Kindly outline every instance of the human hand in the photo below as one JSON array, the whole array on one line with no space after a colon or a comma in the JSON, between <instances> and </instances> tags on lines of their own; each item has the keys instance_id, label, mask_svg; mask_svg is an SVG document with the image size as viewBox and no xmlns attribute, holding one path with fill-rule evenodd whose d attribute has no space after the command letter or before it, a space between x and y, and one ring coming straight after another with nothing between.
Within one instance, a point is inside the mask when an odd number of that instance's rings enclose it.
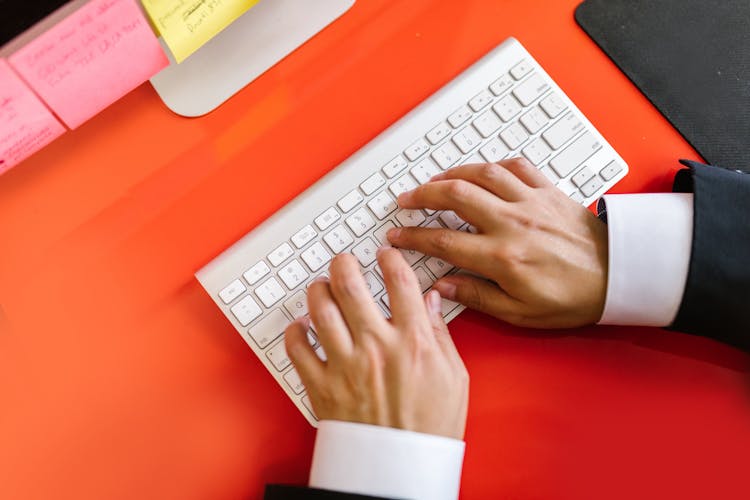
<instances>
[{"instance_id":1,"label":"human hand","mask_svg":"<svg viewBox=\"0 0 750 500\"><path fill-rule=\"evenodd\" d=\"M457 266L489 278L492 282L461 274L441 278L434 286L444 298L456 301L516 325L537 328L570 328L595 323L600 319L605 305L608 265L608 239L606 225L584 207L569 199L530 163L522 159L512 159L493 164L475 164L456 167L440 174L427 183L398 197L399 207L410 209L451 210L478 229L478 234L451 230L413 227L396 228L389 231L388 238L393 246L415 250L437 257Z\"/></svg>"},{"instance_id":2,"label":"human hand","mask_svg":"<svg viewBox=\"0 0 750 500\"><path fill-rule=\"evenodd\" d=\"M309 312L320 342L327 355L327 362L321 361L307 341L308 319L294 321L286 330L286 350L306 388L316 415L322 420L339 420L391 427L459 439L463 439L468 403L468 374L450 336L442 316L440 295L434 290L423 298L415 275L398 250L380 249L378 256L390 302L392 318L387 320L373 300L361 274L359 263L353 255L343 254L336 257L330 267L330 280L316 280L308 289Z\"/></svg>"}]
</instances>

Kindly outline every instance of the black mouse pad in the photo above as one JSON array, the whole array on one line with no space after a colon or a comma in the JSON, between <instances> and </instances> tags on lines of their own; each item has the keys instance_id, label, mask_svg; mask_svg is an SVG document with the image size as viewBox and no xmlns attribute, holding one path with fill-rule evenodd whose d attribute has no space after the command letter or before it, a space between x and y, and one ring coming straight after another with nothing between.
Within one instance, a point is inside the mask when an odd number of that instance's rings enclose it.
<instances>
[{"instance_id":1,"label":"black mouse pad","mask_svg":"<svg viewBox=\"0 0 750 500\"><path fill-rule=\"evenodd\" d=\"M750 168L750 0L587 0L578 6L575 15L576 21L700 154L711 164L746 170Z\"/></svg>"}]
</instances>

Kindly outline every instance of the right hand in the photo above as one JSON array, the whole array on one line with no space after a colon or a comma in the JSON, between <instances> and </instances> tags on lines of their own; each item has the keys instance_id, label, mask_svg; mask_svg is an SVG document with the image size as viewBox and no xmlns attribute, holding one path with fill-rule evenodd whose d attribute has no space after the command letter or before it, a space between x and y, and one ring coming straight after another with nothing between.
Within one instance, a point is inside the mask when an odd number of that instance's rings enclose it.
<instances>
[{"instance_id":1,"label":"right hand","mask_svg":"<svg viewBox=\"0 0 750 500\"><path fill-rule=\"evenodd\" d=\"M388 240L396 247L411 249L440 258L454 265L487 277L490 281L460 274L444 277L434 285L444 298L456 301L516 325L537 328L568 328L597 323L603 312L606 294L608 262L608 239L606 225L584 207L568 198L528 161L519 158L492 164L475 164L456 167L436 176L429 182L398 197L399 206L408 209L450 210L478 229L478 234L452 230L409 227L391 229Z\"/></svg>"}]
</instances>

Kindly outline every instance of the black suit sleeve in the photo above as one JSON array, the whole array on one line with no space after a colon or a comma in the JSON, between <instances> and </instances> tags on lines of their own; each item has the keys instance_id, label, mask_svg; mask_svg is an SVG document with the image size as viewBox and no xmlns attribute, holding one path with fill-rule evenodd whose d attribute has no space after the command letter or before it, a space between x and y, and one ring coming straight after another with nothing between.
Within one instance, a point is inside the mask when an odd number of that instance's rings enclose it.
<instances>
[{"instance_id":1,"label":"black suit sleeve","mask_svg":"<svg viewBox=\"0 0 750 500\"><path fill-rule=\"evenodd\" d=\"M301 487L278 485L267 485L265 492L264 500L388 500L383 498L364 495L360 495L317 489Z\"/></svg>"},{"instance_id":2,"label":"black suit sleeve","mask_svg":"<svg viewBox=\"0 0 750 500\"><path fill-rule=\"evenodd\" d=\"M674 188L675 192L694 192L694 214L693 237L688 275L682 301L675 320L670 328L683 332L707 336L750 351L750 173L682 160L688 168L680 171L675 178Z\"/></svg>"}]
</instances>

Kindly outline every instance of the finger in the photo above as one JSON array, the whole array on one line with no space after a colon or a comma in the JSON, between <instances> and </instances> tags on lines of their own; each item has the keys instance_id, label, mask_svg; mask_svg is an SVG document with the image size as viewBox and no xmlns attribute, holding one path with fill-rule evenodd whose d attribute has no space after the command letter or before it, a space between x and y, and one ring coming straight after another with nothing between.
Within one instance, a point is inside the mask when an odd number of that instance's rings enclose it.
<instances>
[{"instance_id":1,"label":"finger","mask_svg":"<svg viewBox=\"0 0 750 500\"><path fill-rule=\"evenodd\" d=\"M460 179L451 179L426 183L409 192L403 193L398 197L398 203L401 208L412 209L452 210L463 219L473 225L480 228L488 228L502 209L502 201L490 192L468 181Z\"/></svg>"},{"instance_id":2,"label":"finger","mask_svg":"<svg viewBox=\"0 0 750 500\"><path fill-rule=\"evenodd\" d=\"M430 183L451 180L462 180L480 187L502 199L511 202L523 199L529 187L512 172L505 167L495 163L488 163L484 164L469 164L456 167L435 176L431 179Z\"/></svg>"},{"instance_id":3,"label":"finger","mask_svg":"<svg viewBox=\"0 0 750 500\"><path fill-rule=\"evenodd\" d=\"M325 364L319 359L314 350L307 340L307 333L309 329L309 319L305 318L300 318L289 325L285 332L285 347L288 356L298 373L303 383L308 390L314 390L323 379Z\"/></svg>"},{"instance_id":4,"label":"finger","mask_svg":"<svg viewBox=\"0 0 750 500\"><path fill-rule=\"evenodd\" d=\"M423 302L421 290L415 274L398 250L391 248L381 248L378 252L377 258L382 271L388 295L393 324L401 328L428 323L427 313ZM418 330L414 328L405 328L409 330Z\"/></svg>"},{"instance_id":5,"label":"finger","mask_svg":"<svg viewBox=\"0 0 750 500\"><path fill-rule=\"evenodd\" d=\"M553 186L552 182L537 168L530 162L523 158L512 158L514 159L502 160L497 163L509 171L528 186L536 188L547 187Z\"/></svg>"},{"instance_id":6,"label":"finger","mask_svg":"<svg viewBox=\"0 0 750 500\"><path fill-rule=\"evenodd\" d=\"M527 311L524 304L510 296L494 283L472 276L460 273L439 280L432 286L446 299L461 303L467 307L480 311L513 324L520 324Z\"/></svg>"},{"instance_id":7,"label":"finger","mask_svg":"<svg viewBox=\"0 0 750 500\"><path fill-rule=\"evenodd\" d=\"M330 282L326 279L318 279L311 284L308 289L308 309L320 343L324 349L329 358L339 358L351 352L353 348L353 341L345 321L330 291Z\"/></svg>"},{"instance_id":8,"label":"finger","mask_svg":"<svg viewBox=\"0 0 750 500\"><path fill-rule=\"evenodd\" d=\"M359 262L352 254L342 254L334 258L329 269L330 275L331 291L356 343L358 336L368 332L376 334L387 331L387 323L381 311L375 303L361 273Z\"/></svg>"},{"instance_id":9,"label":"finger","mask_svg":"<svg viewBox=\"0 0 750 500\"><path fill-rule=\"evenodd\" d=\"M485 275L489 275L494 271L493 266L494 260L488 251L491 245L484 235L478 235L461 231L416 227L401 227L388 230L387 236L390 243L394 246L405 249L416 250L427 255L433 256L448 262L454 266L466 269Z\"/></svg>"}]
</instances>

